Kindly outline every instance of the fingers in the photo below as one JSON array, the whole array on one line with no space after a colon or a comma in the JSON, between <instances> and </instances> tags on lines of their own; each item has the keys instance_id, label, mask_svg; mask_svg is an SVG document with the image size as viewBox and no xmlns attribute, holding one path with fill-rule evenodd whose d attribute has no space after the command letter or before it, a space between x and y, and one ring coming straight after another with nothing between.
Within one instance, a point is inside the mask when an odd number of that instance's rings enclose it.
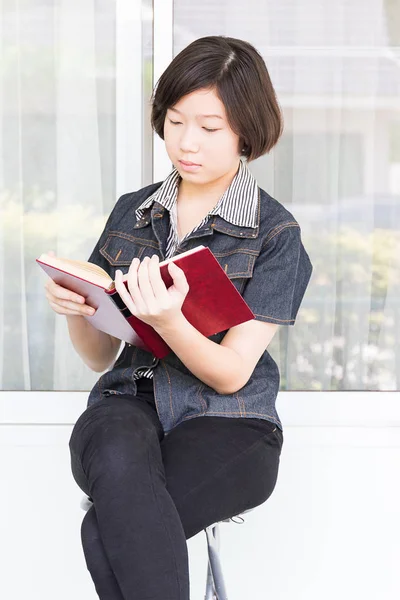
<instances>
[{"instance_id":1,"label":"fingers","mask_svg":"<svg viewBox=\"0 0 400 600\"><path fill-rule=\"evenodd\" d=\"M79 311L73 308L77 306L75 303L71 303L63 302L61 305L60 300L56 302L50 299L49 300L49 304L52 309L58 314L62 315L77 316L91 316L95 313L94 309L86 305L83 307L79 307Z\"/></svg>"},{"instance_id":2,"label":"fingers","mask_svg":"<svg viewBox=\"0 0 400 600\"><path fill-rule=\"evenodd\" d=\"M151 312L155 309L156 302L160 305L166 307L168 304L168 295L167 290L160 273L159 262L159 257L154 254L151 258L147 257L142 262L138 271L138 280L140 291Z\"/></svg>"},{"instance_id":3,"label":"fingers","mask_svg":"<svg viewBox=\"0 0 400 600\"><path fill-rule=\"evenodd\" d=\"M128 284L129 292L127 289L124 282L122 280L122 273L120 270L116 270L115 275L115 287L121 298L132 314L132 315L136 315L137 311L136 308L136 304L131 297L132 293L131 288L129 288L129 282ZM143 304L141 302L141 307Z\"/></svg>"},{"instance_id":4,"label":"fingers","mask_svg":"<svg viewBox=\"0 0 400 600\"><path fill-rule=\"evenodd\" d=\"M182 287L187 287L187 289L189 289L189 285L188 285L186 276L184 271L173 262L171 262L168 266L169 272L171 276L174 281L175 286L177 286L177 282L178 282L178 286Z\"/></svg>"},{"instance_id":5,"label":"fingers","mask_svg":"<svg viewBox=\"0 0 400 600\"><path fill-rule=\"evenodd\" d=\"M133 259L126 277L126 286L122 280L122 271L116 270L115 274L115 286L121 298L133 315L156 317L163 313L176 309L177 305L182 302L190 289L183 270L170 262L169 271L174 283L168 290L160 274L159 257L154 254L151 258L145 257L142 262L137 258Z\"/></svg>"},{"instance_id":6,"label":"fingers","mask_svg":"<svg viewBox=\"0 0 400 600\"><path fill-rule=\"evenodd\" d=\"M143 314L147 312L147 305L144 296L148 294L148 288L142 287L143 283L143 276L144 266L149 260L145 258L141 263L139 259L135 258L130 265L127 275L127 286L133 300L139 311ZM154 295L151 290L151 295Z\"/></svg>"},{"instance_id":7,"label":"fingers","mask_svg":"<svg viewBox=\"0 0 400 600\"><path fill-rule=\"evenodd\" d=\"M74 315L89 316L95 314L95 309L94 309L85 303L85 298L57 284L51 279L49 279L44 286L46 290L45 294L50 306L56 313L66 315Z\"/></svg>"},{"instance_id":8,"label":"fingers","mask_svg":"<svg viewBox=\"0 0 400 600\"><path fill-rule=\"evenodd\" d=\"M136 294L139 288L147 302L151 302L154 298L154 292L153 288L149 279L149 274L148 269L150 264L154 262L153 258L145 257L139 267L137 271L137 282L133 276L132 280L133 288ZM136 267L132 267L135 274ZM128 276L129 285L131 283Z\"/></svg>"},{"instance_id":9,"label":"fingers","mask_svg":"<svg viewBox=\"0 0 400 600\"><path fill-rule=\"evenodd\" d=\"M86 299L82 296L63 287L59 285L50 278L46 282L45 287L50 293L58 298L72 301L77 303L84 304Z\"/></svg>"}]
</instances>

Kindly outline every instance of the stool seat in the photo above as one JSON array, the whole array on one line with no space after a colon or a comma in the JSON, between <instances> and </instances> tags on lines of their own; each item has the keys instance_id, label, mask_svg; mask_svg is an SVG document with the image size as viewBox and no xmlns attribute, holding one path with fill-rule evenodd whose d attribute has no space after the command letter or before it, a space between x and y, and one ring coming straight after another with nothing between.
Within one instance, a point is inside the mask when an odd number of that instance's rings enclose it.
<instances>
[{"instance_id":1,"label":"stool seat","mask_svg":"<svg viewBox=\"0 0 400 600\"><path fill-rule=\"evenodd\" d=\"M239 514L217 522L209 526L204 529L207 541L208 559L206 585L205 600L228 600L219 556L220 538L219 523L226 522L233 522L239 524L244 523L243 515L255 509L251 508L241 512ZM85 495L81 500L80 507L85 511L89 510L93 503L91 498ZM234 519L240 519L238 522Z\"/></svg>"},{"instance_id":2,"label":"stool seat","mask_svg":"<svg viewBox=\"0 0 400 600\"><path fill-rule=\"evenodd\" d=\"M91 507L93 503L91 499L87 496L85 496L81 499L80 503L80 507L85 511L88 511L90 507Z\"/></svg>"}]
</instances>

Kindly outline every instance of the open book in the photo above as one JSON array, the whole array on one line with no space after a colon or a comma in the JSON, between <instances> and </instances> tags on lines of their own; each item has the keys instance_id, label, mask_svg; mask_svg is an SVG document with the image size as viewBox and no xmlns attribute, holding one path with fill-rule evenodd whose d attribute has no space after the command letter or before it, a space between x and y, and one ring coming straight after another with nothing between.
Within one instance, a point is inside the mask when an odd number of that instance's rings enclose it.
<instances>
[{"instance_id":1,"label":"open book","mask_svg":"<svg viewBox=\"0 0 400 600\"><path fill-rule=\"evenodd\" d=\"M94 327L124 341L153 353L158 358L164 357L172 350L153 327L131 314L118 293L111 277L99 266L85 261L73 260L42 254L36 261L57 284L85 297L87 304L97 310L93 316L84 316ZM182 306L182 312L188 321L200 332L207 337L228 329L243 322L253 319L255 316L208 247L200 245L190 250L163 261L159 262L161 276L167 288L174 284L168 269L168 263L174 261L184 272L189 285L189 291ZM126 285L127 274L122 278Z\"/></svg>"}]
</instances>

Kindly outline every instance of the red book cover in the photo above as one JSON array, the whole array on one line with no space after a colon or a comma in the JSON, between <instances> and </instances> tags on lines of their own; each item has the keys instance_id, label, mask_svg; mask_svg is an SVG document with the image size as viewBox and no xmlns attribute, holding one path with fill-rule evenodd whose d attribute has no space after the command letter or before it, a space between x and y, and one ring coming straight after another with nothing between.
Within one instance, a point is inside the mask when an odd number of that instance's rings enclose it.
<instances>
[{"instance_id":1,"label":"red book cover","mask_svg":"<svg viewBox=\"0 0 400 600\"><path fill-rule=\"evenodd\" d=\"M243 322L253 319L255 315L251 310L231 281L209 248L200 246L190 251L175 256L171 259L184 271L189 285L189 291L182 306L182 312L188 321L201 333L207 337L228 329ZM117 320L114 314L122 317L139 336L140 342L128 342L149 349L157 358L162 358L169 353L171 349L153 327L134 316L124 304L121 299L113 283L107 288L103 287L101 293L106 295L107 299L113 302L106 302L115 308L113 312L107 307L109 323L109 329L113 328ZM167 288L174 284L168 269L169 260L160 262L160 270L161 276ZM96 314L91 317L86 317L89 321L95 318ZM88 296L87 303L97 308L90 301ZM59 284L72 289L70 285ZM121 337L109 331L114 337ZM85 284L94 285L86 280ZM105 303L100 301L98 306Z\"/></svg>"}]
</instances>

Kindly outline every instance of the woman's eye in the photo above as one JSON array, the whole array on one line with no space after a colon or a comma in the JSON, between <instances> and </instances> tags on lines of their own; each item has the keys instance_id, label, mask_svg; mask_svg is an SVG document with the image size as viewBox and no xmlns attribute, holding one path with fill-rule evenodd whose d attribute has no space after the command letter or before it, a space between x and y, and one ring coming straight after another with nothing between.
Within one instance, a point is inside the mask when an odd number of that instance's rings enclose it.
<instances>
[{"instance_id":1,"label":"woman's eye","mask_svg":"<svg viewBox=\"0 0 400 600\"><path fill-rule=\"evenodd\" d=\"M219 130L214 128L214 129L203 127L204 130L211 133ZM169 118L169 122L173 125L178 125L183 123L175 121L174 121L170 119Z\"/></svg>"}]
</instances>

